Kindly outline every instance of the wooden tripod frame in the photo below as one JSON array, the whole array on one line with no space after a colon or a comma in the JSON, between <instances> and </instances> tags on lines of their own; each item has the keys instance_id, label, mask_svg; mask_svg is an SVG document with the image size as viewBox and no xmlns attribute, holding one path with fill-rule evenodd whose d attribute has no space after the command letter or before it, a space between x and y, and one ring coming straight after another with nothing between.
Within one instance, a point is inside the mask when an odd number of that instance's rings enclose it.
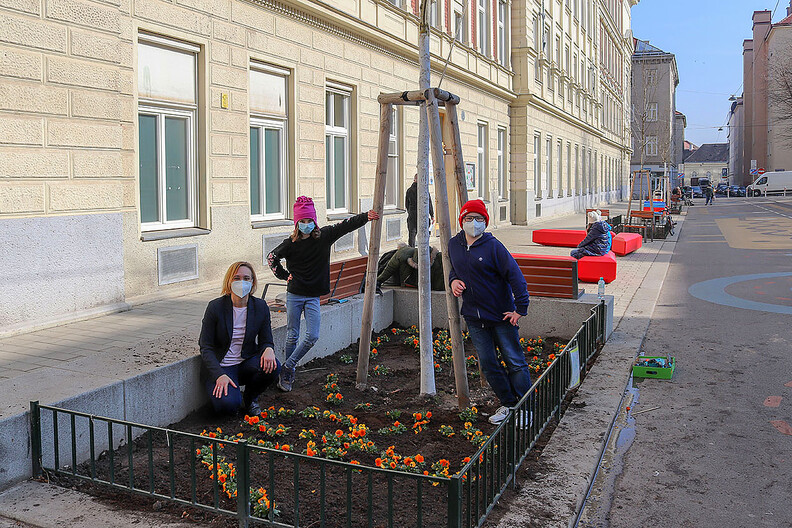
<instances>
[{"instance_id":1,"label":"wooden tripod frame","mask_svg":"<svg viewBox=\"0 0 792 528\"><path fill-rule=\"evenodd\" d=\"M460 101L459 97L438 88L379 95L380 108L380 128L373 208L381 218L372 222L370 239L358 360L357 388L367 387L368 366L373 320L374 298L382 228L382 219L388 156L388 146L393 106L425 106L429 123L431 149L434 171L435 190L438 201L437 221L439 226L447 307L457 396L460 408L467 408L470 402L459 308L458 303L448 284L451 266L448 249L451 233L449 204L446 189L446 175L444 162L443 139L452 148L458 197L461 206L467 201L467 191L456 107ZM441 104L446 108L446 127L441 126L439 108Z\"/></svg>"}]
</instances>

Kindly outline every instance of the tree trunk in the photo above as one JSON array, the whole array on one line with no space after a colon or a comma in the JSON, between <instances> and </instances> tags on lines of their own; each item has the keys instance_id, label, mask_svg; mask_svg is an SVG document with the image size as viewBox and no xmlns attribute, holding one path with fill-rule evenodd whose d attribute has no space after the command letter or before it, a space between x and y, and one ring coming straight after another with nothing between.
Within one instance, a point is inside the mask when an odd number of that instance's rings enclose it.
<instances>
[{"instance_id":1,"label":"tree trunk","mask_svg":"<svg viewBox=\"0 0 792 528\"><path fill-rule=\"evenodd\" d=\"M425 101L421 106L419 125L417 172L418 173L417 214L418 227L416 242L418 253L419 332L420 356L420 395L425 396L436 394L434 367L432 328L430 270L429 259L429 203L428 176L429 154L429 132ZM420 90L427 90L430 86L430 67L429 44L430 35L428 21L428 0L422 0L420 12L419 53L419 63L420 69L419 84Z\"/></svg>"}]
</instances>

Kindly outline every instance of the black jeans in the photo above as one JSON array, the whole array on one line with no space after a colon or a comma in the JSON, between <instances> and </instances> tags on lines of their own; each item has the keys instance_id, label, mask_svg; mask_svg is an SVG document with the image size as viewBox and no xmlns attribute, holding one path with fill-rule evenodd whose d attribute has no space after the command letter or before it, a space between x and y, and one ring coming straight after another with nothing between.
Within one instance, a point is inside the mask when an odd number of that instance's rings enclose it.
<instances>
[{"instance_id":1,"label":"black jeans","mask_svg":"<svg viewBox=\"0 0 792 528\"><path fill-rule=\"evenodd\" d=\"M232 414L242 407L248 405L253 401L270 385L277 380L281 366L279 361L275 370L270 373L263 372L260 366L261 354L257 354L245 360L241 363L233 366L221 367L226 375L236 384L236 388L229 384L227 395L217 398L212 394L217 380L207 380L205 386L211 401L216 412L222 414ZM238 389L241 385L245 386L244 394Z\"/></svg>"}]
</instances>

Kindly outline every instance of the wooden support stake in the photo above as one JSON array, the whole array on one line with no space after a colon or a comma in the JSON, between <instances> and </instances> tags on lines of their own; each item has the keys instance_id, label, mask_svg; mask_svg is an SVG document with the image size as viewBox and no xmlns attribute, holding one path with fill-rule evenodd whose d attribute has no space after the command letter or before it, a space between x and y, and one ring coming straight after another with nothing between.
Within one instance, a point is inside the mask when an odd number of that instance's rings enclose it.
<instances>
[{"instance_id":1,"label":"wooden support stake","mask_svg":"<svg viewBox=\"0 0 792 528\"><path fill-rule=\"evenodd\" d=\"M367 379L372 327L377 273L382 226L384 219L382 218L388 162L388 148L390 135L392 112L392 104L381 104L379 146L374 191L373 208L381 218L371 221L364 299L363 314L361 325L361 335L359 343L359 351L356 384L356 389L363 390L367 388Z\"/></svg>"},{"instance_id":2,"label":"wooden support stake","mask_svg":"<svg viewBox=\"0 0 792 528\"><path fill-rule=\"evenodd\" d=\"M454 166L458 197L459 206L461 207L468 199L464 162L462 152L457 113L457 109L455 104L448 104L446 107L446 116L449 121L449 129L452 133L451 144L454 162Z\"/></svg>"},{"instance_id":3,"label":"wooden support stake","mask_svg":"<svg viewBox=\"0 0 792 528\"><path fill-rule=\"evenodd\" d=\"M452 343L452 354L459 409L464 409L470 406L470 396L467 377L464 349L458 303L448 283L451 266L449 251L449 244L451 235L449 211L441 127L438 106L433 90L426 90L426 108L431 137L431 142L435 179L435 189L438 202L437 220L439 225L446 299L449 322L449 330Z\"/></svg>"}]
</instances>

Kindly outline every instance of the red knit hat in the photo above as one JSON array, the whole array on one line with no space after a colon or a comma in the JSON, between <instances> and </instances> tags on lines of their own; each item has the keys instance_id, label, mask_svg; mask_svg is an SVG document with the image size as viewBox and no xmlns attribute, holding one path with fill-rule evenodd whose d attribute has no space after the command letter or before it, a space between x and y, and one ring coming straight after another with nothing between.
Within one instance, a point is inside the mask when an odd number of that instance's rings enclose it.
<instances>
[{"instance_id":1,"label":"red knit hat","mask_svg":"<svg viewBox=\"0 0 792 528\"><path fill-rule=\"evenodd\" d=\"M464 204L460 212L459 219L458 218L460 227L462 227L463 219L467 214L472 213L477 213L483 216L485 220L485 225L488 225L489 221L489 216L487 212L486 207L483 201L479 199L470 200Z\"/></svg>"},{"instance_id":2,"label":"red knit hat","mask_svg":"<svg viewBox=\"0 0 792 528\"><path fill-rule=\"evenodd\" d=\"M315 222L313 223L318 225L316 211L311 197L301 196L297 198L293 207L293 218L295 225L302 219L310 218Z\"/></svg>"}]
</instances>

